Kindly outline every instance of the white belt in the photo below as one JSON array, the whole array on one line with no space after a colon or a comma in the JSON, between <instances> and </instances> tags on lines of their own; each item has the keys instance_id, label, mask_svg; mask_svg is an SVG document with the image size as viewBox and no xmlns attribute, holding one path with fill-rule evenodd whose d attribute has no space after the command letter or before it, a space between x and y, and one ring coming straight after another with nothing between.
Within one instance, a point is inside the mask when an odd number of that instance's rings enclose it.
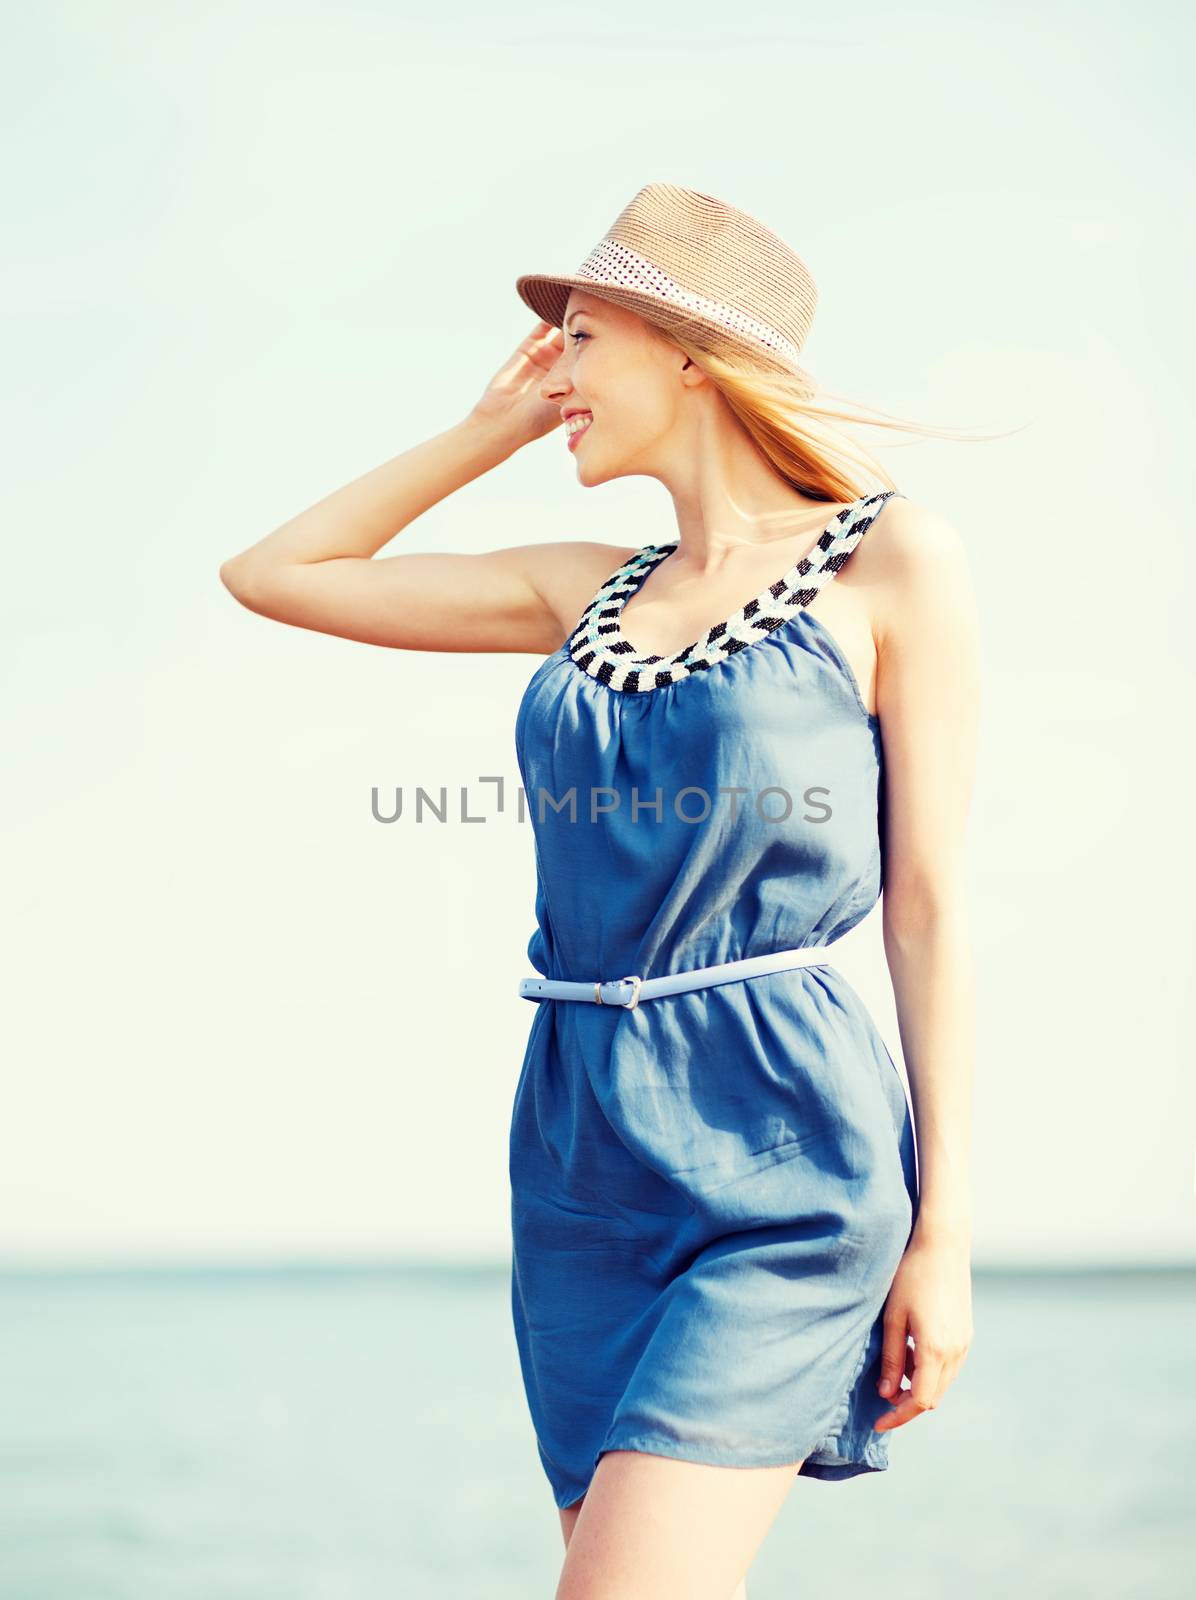
<instances>
[{"instance_id":1,"label":"white belt","mask_svg":"<svg viewBox=\"0 0 1196 1600\"><path fill-rule=\"evenodd\" d=\"M798 967L828 965L830 945L783 950L654 978L643 978L636 974L615 980L575 981L534 976L521 979L519 986L519 997L538 1002L544 999L563 999L634 1008L640 1001Z\"/></svg>"}]
</instances>

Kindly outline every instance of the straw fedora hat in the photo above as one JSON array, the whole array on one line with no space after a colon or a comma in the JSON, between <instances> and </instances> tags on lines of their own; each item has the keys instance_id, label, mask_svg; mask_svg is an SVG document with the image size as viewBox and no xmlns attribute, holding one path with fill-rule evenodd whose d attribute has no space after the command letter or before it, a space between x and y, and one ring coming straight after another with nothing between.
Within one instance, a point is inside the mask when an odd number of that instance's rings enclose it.
<instances>
[{"instance_id":1,"label":"straw fedora hat","mask_svg":"<svg viewBox=\"0 0 1196 1600\"><path fill-rule=\"evenodd\" d=\"M807 266L785 242L751 216L710 195L669 184L655 183L642 187L573 274L522 274L514 284L522 300L545 322L561 327L571 289L582 289L631 310L666 331L684 335L710 351L752 355L764 369L795 375L813 390L816 381L796 360L807 336L817 302L817 288Z\"/></svg>"}]
</instances>

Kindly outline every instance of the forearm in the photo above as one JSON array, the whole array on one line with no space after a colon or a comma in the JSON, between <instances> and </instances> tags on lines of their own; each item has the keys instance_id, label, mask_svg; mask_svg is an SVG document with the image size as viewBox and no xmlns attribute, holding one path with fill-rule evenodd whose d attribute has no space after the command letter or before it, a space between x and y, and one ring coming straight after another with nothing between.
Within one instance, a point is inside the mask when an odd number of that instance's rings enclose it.
<instances>
[{"instance_id":1,"label":"forearm","mask_svg":"<svg viewBox=\"0 0 1196 1600\"><path fill-rule=\"evenodd\" d=\"M371 558L401 530L442 499L508 458L516 447L508 432L470 416L444 431L412 447L328 495L225 563L221 574L256 572L344 557Z\"/></svg>"},{"instance_id":2,"label":"forearm","mask_svg":"<svg viewBox=\"0 0 1196 1600\"><path fill-rule=\"evenodd\" d=\"M884 921L885 948L894 989L901 1043L909 1079L917 1138L919 1173L919 1207L915 1233L918 1238L969 1249L972 1223L971 1182L971 1139L975 1004L973 967L967 918L961 900L952 906L903 915L891 907Z\"/></svg>"}]
</instances>

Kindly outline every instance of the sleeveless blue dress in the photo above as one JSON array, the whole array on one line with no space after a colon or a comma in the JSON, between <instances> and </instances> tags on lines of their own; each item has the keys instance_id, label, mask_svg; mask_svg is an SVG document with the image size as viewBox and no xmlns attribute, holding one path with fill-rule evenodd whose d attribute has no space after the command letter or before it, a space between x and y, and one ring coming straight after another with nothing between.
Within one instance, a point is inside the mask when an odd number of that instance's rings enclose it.
<instances>
[{"instance_id":1,"label":"sleeveless blue dress","mask_svg":"<svg viewBox=\"0 0 1196 1600\"><path fill-rule=\"evenodd\" d=\"M864 1002L831 964L759 976L621 1007L552 999L536 1002L510 1121L512 1312L521 1370L542 1465L560 1508L582 1497L604 1450L638 1450L696 1462L749 1467L802 1462L800 1473L828 1481L888 1468L888 1437L871 1426L892 1405L877 1394L885 1301L918 1213L913 1123L903 1081ZM828 629L806 609L896 492L867 495L833 519L807 557L728 620L674 656L638 656L618 627L621 609L677 541L643 547L601 585L566 644L538 665L519 703L514 740L536 847L535 927L526 951L535 971L547 977L588 980L657 975L840 938L875 906L881 890L882 747L879 720L865 709L853 673Z\"/></svg>"}]
</instances>

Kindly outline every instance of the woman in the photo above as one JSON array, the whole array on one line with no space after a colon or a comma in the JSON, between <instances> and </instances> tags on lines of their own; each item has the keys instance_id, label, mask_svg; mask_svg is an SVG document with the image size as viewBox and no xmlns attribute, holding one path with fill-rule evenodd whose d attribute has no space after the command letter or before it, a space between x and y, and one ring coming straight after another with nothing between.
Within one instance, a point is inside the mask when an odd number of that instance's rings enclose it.
<instances>
[{"instance_id":1,"label":"woman","mask_svg":"<svg viewBox=\"0 0 1196 1600\"><path fill-rule=\"evenodd\" d=\"M746 1573L796 1474L833 1481L888 1467L888 1435L940 1402L971 1345L969 1151L972 992L961 853L976 741L978 620L961 539L944 519L889 488L863 491L852 465L868 458L817 420L832 415L797 362L817 296L805 264L758 221L710 196L658 183L641 189L575 274L517 280L540 320L462 422L342 488L222 567L221 579L246 607L281 621L400 649L531 652L542 657L518 707L515 742L537 842L537 924L520 993L537 1003L511 1117L512 1310L530 1411L567 1546L557 1600L744 1600ZM469 554L376 555L427 508L541 436L562 426L583 486L650 475L672 495L679 537L640 548L575 541ZM919 1136L897 1071L875 1023L826 950L878 902L883 879L882 925Z\"/></svg>"}]
</instances>

